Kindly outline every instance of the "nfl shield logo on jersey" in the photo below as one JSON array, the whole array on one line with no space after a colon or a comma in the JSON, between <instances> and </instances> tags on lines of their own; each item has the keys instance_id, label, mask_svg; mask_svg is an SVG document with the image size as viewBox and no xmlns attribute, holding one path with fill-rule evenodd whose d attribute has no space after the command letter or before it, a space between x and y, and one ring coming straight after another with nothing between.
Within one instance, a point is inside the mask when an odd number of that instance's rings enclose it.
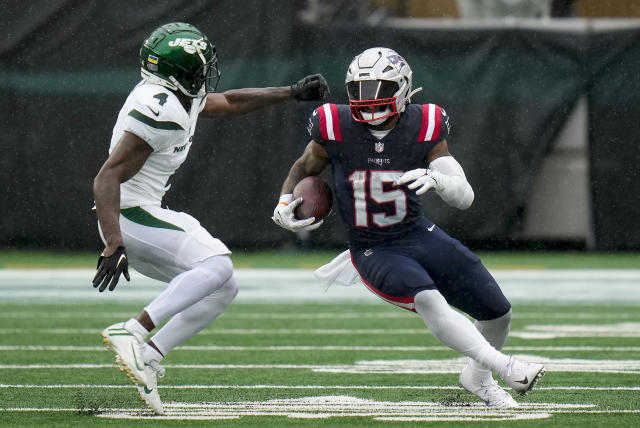
<instances>
[{"instance_id":1,"label":"nfl shield logo on jersey","mask_svg":"<svg viewBox=\"0 0 640 428\"><path fill-rule=\"evenodd\" d=\"M384 143L380 142L376 142L375 145L375 151L378 153L382 153L384 149Z\"/></svg>"}]
</instances>

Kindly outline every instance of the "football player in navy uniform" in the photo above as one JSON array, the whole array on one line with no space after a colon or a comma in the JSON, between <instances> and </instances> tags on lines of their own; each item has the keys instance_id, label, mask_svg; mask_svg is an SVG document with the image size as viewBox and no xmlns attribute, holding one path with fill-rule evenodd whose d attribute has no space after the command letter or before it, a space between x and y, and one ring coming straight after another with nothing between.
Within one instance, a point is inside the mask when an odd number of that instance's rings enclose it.
<instances>
[{"instance_id":1,"label":"football player in navy uniform","mask_svg":"<svg viewBox=\"0 0 640 428\"><path fill-rule=\"evenodd\" d=\"M460 383L466 390L479 396L487 405L497 407L516 407L518 402L493 379L493 372L515 391L524 396L545 372L543 365L522 361L499 352L507 339L511 317L511 306L494 279L475 254L423 215L420 196L431 189L448 205L464 210L472 204L474 195L461 166L449 152L447 140L450 128L449 117L443 108L435 104L410 104L411 96L421 89L412 90L412 71L407 62L392 49L376 47L357 55L350 64L346 77L349 105L324 104L312 113L308 129L312 139L291 168L283 184L280 199L273 213L273 222L291 231L314 230L323 223L312 218L296 219L293 212L302 199L291 200L293 188L304 177L321 173L327 165L331 165L335 193L341 217L349 232L349 257L343 257L346 265L357 270L357 274L368 289L386 301L417 313L438 340L470 358L459 377ZM475 318L475 324L453 309L450 305Z\"/></svg>"},{"instance_id":2,"label":"football player in navy uniform","mask_svg":"<svg viewBox=\"0 0 640 428\"><path fill-rule=\"evenodd\" d=\"M326 96L328 88L322 75L308 76L291 85L278 87L237 89L219 93L214 92L219 75L216 48L201 31L189 24L177 22L160 26L143 42L140 52L141 80L128 96L119 114L113 130L108 157L94 180L94 194L100 234L105 244L92 285L100 291L114 290L121 274L129 281L128 263L146 276L168 283L167 288L145 307L138 316L108 327L102 333L105 344L116 353L116 362L138 388L139 395L155 413L162 414L164 410L157 389L157 378L165 374L160 362L172 349L195 335L220 315L236 296L237 290L229 249L188 214L161 207L163 197L170 187L169 180L188 156L199 116L239 115L270 105L292 99L317 100ZM164 325L145 343L150 332L166 321Z\"/></svg>"}]
</instances>

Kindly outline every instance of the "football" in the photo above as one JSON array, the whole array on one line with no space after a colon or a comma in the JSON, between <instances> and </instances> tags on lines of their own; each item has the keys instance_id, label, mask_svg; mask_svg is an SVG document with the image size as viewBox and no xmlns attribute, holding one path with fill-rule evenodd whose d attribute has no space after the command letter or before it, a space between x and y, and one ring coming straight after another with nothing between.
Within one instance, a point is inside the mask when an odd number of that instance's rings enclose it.
<instances>
[{"instance_id":1,"label":"football","mask_svg":"<svg viewBox=\"0 0 640 428\"><path fill-rule=\"evenodd\" d=\"M316 222L324 218L331 213L333 197L331 189L328 183L318 176L308 176L301 180L295 187L293 191L293 199L303 198L302 203L296 207L294 214L297 219L304 219L315 216Z\"/></svg>"}]
</instances>

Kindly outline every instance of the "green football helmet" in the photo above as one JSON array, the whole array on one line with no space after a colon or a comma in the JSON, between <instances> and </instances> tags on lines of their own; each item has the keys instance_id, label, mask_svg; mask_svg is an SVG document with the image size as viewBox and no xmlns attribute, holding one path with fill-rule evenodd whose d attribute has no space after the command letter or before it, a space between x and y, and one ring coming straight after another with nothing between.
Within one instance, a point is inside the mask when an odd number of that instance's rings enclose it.
<instances>
[{"instance_id":1,"label":"green football helmet","mask_svg":"<svg viewBox=\"0 0 640 428\"><path fill-rule=\"evenodd\" d=\"M177 22L164 25L156 29L144 42L140 50L141 75L147 81L164 86L173 90L178 90L188 97L198 97L203 96L208 92L214 92L220 75L215 47L201 31L189 24Z\"/></svg>"}]
</instances>

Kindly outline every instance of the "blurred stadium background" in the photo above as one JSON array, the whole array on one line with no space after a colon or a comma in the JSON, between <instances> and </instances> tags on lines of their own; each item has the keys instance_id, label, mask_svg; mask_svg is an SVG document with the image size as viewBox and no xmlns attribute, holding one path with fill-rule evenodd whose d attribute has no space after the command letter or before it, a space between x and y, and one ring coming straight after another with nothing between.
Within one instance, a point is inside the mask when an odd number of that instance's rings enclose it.
<instances>
[{"instance_id":1,"label":"blurred stadium background","mask_svg":"<svg viewBox=\"0 0 640 428\"><path fill-rule=\"evenodd\" d=\"M414 69L414 87L424 87L413 102L433 102L444 106L452 118L451 151L461 162L476 193L475 205L463 213L449 208L432 196L425 197L425 210L440 226L476 250L531 249L566 249L600 251L637 251L640 247L640 2L629 0L376 0L366 1L320 0L170 1L164 2L55 0L20 2L1 0L1 19L7 35L0 42L0 86L4 95L0 113L3 154L0 158L0 249L96 251L101 247L92 210L92 180L106 156L111 131L121 104L139 78L138 51L143 38L162 22L187 21L202 29L217 46L222 74L219 90L255 86L288 84L307 73L321 72L330 80L333 102L346 102L343 75L353 55L374 44L392 47L405 57ZM347 238L336 213L312 236L296 236L273 225L270 218L286 170L308 142L304 124L315 103L293 102L240 118L201 120L190 159L177 175L165 202L169 207L191 213L235 251L271 250L287 248L342 249Z\"/></svg>"}]
</instances>

